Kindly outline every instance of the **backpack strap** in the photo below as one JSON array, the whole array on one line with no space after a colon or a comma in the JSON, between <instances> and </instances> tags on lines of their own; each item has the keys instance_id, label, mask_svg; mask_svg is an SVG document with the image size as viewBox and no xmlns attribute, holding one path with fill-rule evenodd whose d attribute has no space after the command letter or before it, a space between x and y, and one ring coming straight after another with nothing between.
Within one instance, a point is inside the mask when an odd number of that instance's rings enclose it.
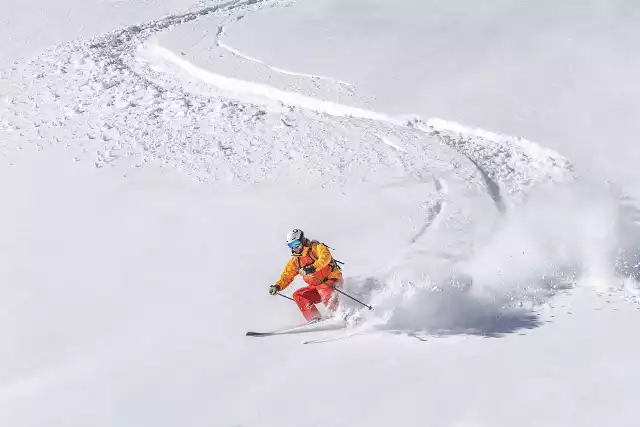
<instances>
[{"instance_id":1,"label":"backpack strap","mask_svg":"<svg viewBox=\"0 0 640 427\"><path fill-rule=\"evenodd\" d=\"M298 270L299 270L304 267L308 267L306 266L311 265L318 259L314 256L313 251L313 246L314 242L310 242L313 244L308 248L306 255L311 259L311 263L303 266L301 263L301 259L302 257L300 254L297 258L297 260Z\"/></svg>"},{"instance_id":2,"label":"backpack strap","mask_svg":"<svg viewBox=\"0 0 640 427\"><path fill-rule=\"evenodd\" d=\"M313 262L314 262L318 259L313 255L313 246L318 244L322 244L328 248L332 249L327 245L321 242L317 241L312 241L312 245L309 251L309 255ZM328 265L329 267L330 265L332 273L335 269L341 270L340 266L338 265L339 261L336 261L333 256L333 254L331 254L331 260Z\"/></svg>"},{"instance_id":3,"label":"backpack strap","mask_svg":"<svg viewBox=\"0 0 640 427\"><path fill-rule=\"evenodd\" d=\"M314 262L318 259L317 258L313 253L313 248L320 242L312 241L308 251L308 253L307 255L311 258L312 262Z\"/></svg>"},{"instance_id":4,"label":"backpack strap","mask_svg":"<svg viewBox=\"0 0 640 427\"><path fill-rule=\"evenodd\" d=\"M310 245L306 255L311 259L311 264L307 264L309 265L313 264L318 258L313 252L314 247L319 244L323 244L328 248L330 247L325 244L315 240L310 241ZM331 254L331 260L328 266L330 266L332 272L336 270L341 270L340 264L345 264L339 261L338 261L333 258L333 254ZM301 256L298 256L297 259L298 270L306 266L301 266Z\"/></svg>"}]
</instances>

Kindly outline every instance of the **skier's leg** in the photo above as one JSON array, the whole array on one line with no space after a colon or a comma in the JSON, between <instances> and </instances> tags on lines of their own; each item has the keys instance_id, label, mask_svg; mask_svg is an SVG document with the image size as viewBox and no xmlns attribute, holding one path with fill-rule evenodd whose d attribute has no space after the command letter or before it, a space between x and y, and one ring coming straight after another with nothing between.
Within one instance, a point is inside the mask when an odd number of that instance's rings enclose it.
<instances>
[{"instance_id":1,"label":"skier's leg","mask_svg":"<svg viewBox=\"0 0 640 427\"><path fill-rule=\"evenodd\" d=\"M314 304L320 303L322 299L315 286L308 286L297 290L293 294L293 298L307 321L311 321L321 316Z\"/></svg>"},{"instance_id":2,"label":"skier's leg","mask_svg":"<svg viewBox=\"0 0 640 427\"><path fill-rule=\"evenodd\" d=\"M338 307L338 297L337 292L334 291L334 288L341 288L343 281L338 279L331 279L323 284L318 286L317 289L320 296L321 300L325 305L330 312L335 312Z\"/></svg>"}]
</instances>

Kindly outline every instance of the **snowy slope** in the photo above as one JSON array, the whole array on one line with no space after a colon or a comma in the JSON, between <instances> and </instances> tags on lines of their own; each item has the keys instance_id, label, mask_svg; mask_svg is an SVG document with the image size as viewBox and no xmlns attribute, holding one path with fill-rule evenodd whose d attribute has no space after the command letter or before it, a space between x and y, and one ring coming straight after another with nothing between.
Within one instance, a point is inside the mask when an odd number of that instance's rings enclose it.
<instances>
[{"instance_id":1,"label":"snowy slope","mask_svg":"<svg viewBox=\"0 0 640 427\"><path fill-rule=\"evenodd\" d=\"M401 425L470 426L632 426L636 424L634 388L639 379L635 333L639 239L634 201L624 197L635 183L618 180L615 187L606 186L566 157L538 143L426 116L419 108L402 115L376 101L377 92L354 81L362 75L357 60L351 61L350 75L343 78L344 64L310 69L289 58L262 56L278 50L259 48L265 18L279 24L283 12L325 19L362 6L348 1L319 11L306 2L240 0L199 4L160 18L153 9L126 2L145 17L114 14L99 22L113 31L58 44L0 72L0 192L5 207L0 215L0 332L5 351L0 352L0 424L15 426L198 426ZM266 330L301 322L295 305L266 293L289 257L282 236L296 226L336 248L335 255L345 262L346 288L376 306L370 313L345 300L342 309L362 319L354 329L254 339L243 336L250 329ZM297 47L322 55L323 32L307 32ZM374 1L380 20L409 16L414 10L409 1L392 13ZM371 25L379 38L403 34L392 27ZM396 89L394 96L411 104L412 91ZM350 44L366 46L366 37L352 37ZM498 19L495 10L480 10L480 15ZM304 340L341 339L303 346ZM446 117L447 109L433 108L434 116ZM242 45L254 30L254 46ZM25 44L31 36L12 33ZM486 105L476 110L503 111ZM381 78L382 93L390 88Z\"/></svg>"},{"instance_id":2,"label":"snowy slope","mask_svg":"<svg viewBox=\"0 0 640 427\"><path fill-rule=\"evenodd\" d=\"M276 8L246 17L227 31L222 41L248 56L285 69L330 76L354 84L361 96L375 97L370 106L375 109L395 114L417 113L425 117L435 116L539 141L569 157L582 171L595 177L620 180L638 197L640 190L634 182L640 182L635 165L640 159L638 114L640 59L638 55L640 11L636 3L623 0L557 1L516 0L495 2L419 0L387 1L361 0L301 0L287 8Z\"/></svg>"},{"instance_id":3,"label":"snowy slope","mask_svg":"<svg viewBox=\"0 0 640 427\"><path fill-rule=\"evenodd\" d=\"M7 67L17 60L28 57L52 45L80 37L96 36L113 28L141 20L159 18L181 8L187 8L199 2L195 0L156 0L138 1L116 0L66 0L62 2L55 2L40 0L25 2L17 0L4 0L2 6L2 13L0 17L0 38L3 42L0 51L0 66Z\"/></svg>"}]
</instances>

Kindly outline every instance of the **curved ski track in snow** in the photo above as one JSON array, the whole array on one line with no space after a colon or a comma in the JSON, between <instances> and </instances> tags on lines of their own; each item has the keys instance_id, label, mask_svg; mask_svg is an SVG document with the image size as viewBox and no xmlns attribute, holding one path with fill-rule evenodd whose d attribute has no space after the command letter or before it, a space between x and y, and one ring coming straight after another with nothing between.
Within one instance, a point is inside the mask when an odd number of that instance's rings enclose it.
<instances>
[{"instance_id":1,"label":"curved ski track in snow","mask_svg":"<svg viewBox=\"0 0 640 427\"><path fill-rule=\"evenodd\" d=\"M282 90L263 84L235 79L223 76L198 66L158 44L153 44L150 49L160 58L171 63L197 79L226 91L260 96L292 108L301 108L338 117L370 119L398 126L414 128L437 138L443 143L464 155L478 170L486 184L487 190L500 212L504 212L506 203L502 195L501 186L505 186L508 193L520 200L523 189L517 188L521 182L530 182L532 186L546 180L564 180L571 179L573 170L571 164L560 155L535 143L526 140L468 127L440 119L423 120L416 116L411 119L391 116L384 113L341 104ZM238 56L244 60L262 63L243 54ZM501 160L500 168L487 163L497 159ZM520 176L512 176L516 170L520 170ZM218 39L223 33L222 28L218 33ZM264 64L273 71L280 71ZM541 171L535 171L542 165ZM523 166L528 170L523 172Z\"/></svg>"},{"instance_id":2,"label":"curved ski track in snow","mask_svg":"<svg viewBox=\"0 0 640 427\"><path fill-rule=\"evenodd\" d=\"M274 154L262 145L250 143L257 133L252 131L260 126L259 134L265 134L262 128L268 124L269 113L258 106L220 97L216 100L206 96L189 92L179 85L162 85L163 74L135 56L135 51L153 35L210 15L221 15L227 20L238 19L249 11L280 5L278 1L258 0L235 0L181 14L172 15L157 21L127 27L97 38L90 42L78 41L58 46L45 53L40 63L34 61L27 65L46 71L49 66L53 73L37 71L34 84L43 86L38 93L49 102L69 110L65 115L54 117L37 116L27 118L25 111L16 112L24 122L40 123L36 131L38 139L45 140L50 137L47 129L67 123L74 127L77 123L68 119L73 115L82 117L93 111L99 114L101 122L89 121L86 139L102 141L104 148L97 150L96 166L113 165L114 160L129 157L139 166L152 159L162 160L203 180L221 180L245 176L249 180L258 175L267 178L281 173L275 166ZM558 154L525 140L464 127L444 120L395 117L383 113L324 100L262 84L226 77L197 66L168 49L156 44L150 46L159 58L175 66L199 80L228 92L259 96L287 107L292 111L298 108L349 120L362 120L362 125L384 129L379 135L417 131L437 138L444 144L467 158L477 168L498 208L522 197L529 188L545 181L570 179L572 172L571 165ZM61 96L55 86L62 84L55 74L67 74L69 70L76 71L68 75L81 90ZM190 132L195 127L212 126L211 116L219 117L224 129L215 128L216 142L205 134ZM291 131L302 132L296 124L304 115L281 114L278 121ZM227 127L237 134L245 134L248 146L234 147L232 133L227 132ZM221 49L234 49L220 42L225 27L221 26L216 37ZM1 125L8 131L19 125L12 121ZM326 166L319 163L315 167L319 174L326 174ZM235 51L238 60L252 61L247 55ZM239 160L221 167L220 158ZM255 161L256 151L260 152L267 163ZM281 148L282 156L289 156L290 150L286 145ZM103 114L96 105L103 102L108 109ZM78 127L72 130L75 138L83 131ZM282 73L280 69L265 64L271 71ZM116 112L127 111L132 119ZM307 163L310 152L304 152L303 157ZM334 146L344 148L337 140ZM28 67L22 72L33 73ZM144 126L138 123L144 117ZM290 131L276 130L281 134ZM327 144L319 139L317 144Z\"/></svg>"},{"instance_id":3,"label":"curved ski track in snow","mask_svg":"<svg viewBox=\"0 0 640 427\"><path fill-rule=\"evenodd\" d=\"M529 190L539 184L571 179L574 173L568 160L534 143L437 119L406 119L211 73L166 48L162 58L180 70L227 91L261 96L272 103L253 103L189 90L191 81L166 73L161 64L144 62L135 52L153 35L209 15L242 13L276 4L272 0L233 1L112 32L89 41L79 40L55 47L0 74L8 82L0 100L0 150L39 150L56 145L76 161L95 161L95 167L112 168L109 180L117 173L133 173L148 162L175 168L200 181L234 183L223 190L238 191L237 183L300 184L293 195L334 185L349 192L373 183L373 208L386 207L379 183L394 185L391 202L403 203L400 219L381 212L379 222L363 221L363 237L369 231L377 239L384 228L401 242L381 266L370 261L372 251L362 251L374 280L359 280L352 269L349 286L375 306L374 319L363 318L363 327L333 340L373 331L402 334L423 342L422 333L497 336L539 326L536 313L504 311L504 307L521 301L520 293L499 299L475 298L465 290L482 282L457 276L459 262L473 254L475 238L484 236L481 229L501 218L495 208L505 209L527 197ZM229 402L254 386L256 375L265 380L273 379L252 343L239 350L240 339L225 323L236 307L208 317L228 301L243 302L248 290L232 289L217 301L200 273L186 270L203 259L230 249L222 244L219 252L202 251L194 235L211 240L211 232L225 227L215 214L218 201L210 186L196 186L202 193L187 194L190 187L168 188L164 180L140 187L141 191L160 193L146 201L147 194L132 192L124 199L107 199L123 205L122 217L107 208L103 218L118 227L132 215L162 216L148 230L162 238L139 246L144 257L119 258L135 267L115 272L114 276L151 267L152 276L141 272L143 280L155 277L158 261L168 260L174 272L152 300L142 285L140 299L104 312L105 335L86 326L58 339L64 348L81 332L88 348L68 346L85 365L56 365L48 353L33 360L45 367L34 376L10 375L0 391L8 405L14 405L31 421L44 420L47 415L75 417L64 405L89 390L108 399L120 391L125 414L112 417L115 425L133 406L147 425L184 424L185 420L212 419L223 425L251 425L261 414L240 418L234 406L218 419L218 409L210 405L210 396L227 393ZM183 235L188 263L142 251L173 241ZM395 409L426 396L410 390L386 410L391 421L398 418ZM121 310L136 312L141 324L132 329L127 317L112 329L110 315ZM462 342L451 339L432 360L446 363ZM88 401L99 401L81 413L82 421L104 411L104 405L91 394ZM32 418L31 403L44 403L61 391L38 418ZM153 408L182 396L186 404L164 412ZM271 354L294 349L284 341L262 348ZM24 329L40 340L42 315ZM125 241L143 240L151 234L137 234L132 221ZM526 271L528 257L510 259L504 262ZM198 329L203 319L212 320L221 333L212 335L209 326ZM348 351L358 367L365 345ZM142 212L126 203L139 196L146 205ZM356 411L344 412L336 412L348 421L361 419ZM105 244L104 257L123 244L119 241ZM262 197L262 187L251 185L250 199ZM260 403L263 389L254 391L248 404ZM251 221L262 206L241 212ZM361 201L350 194L338 200L347 204ZM280 388L295 386L295 380L285 376ZM149 370L146 361L158 354L163 355ZM371 215L359 205L345 211ZM424 365L424 357L416 353L411 363ZM340 220L320 219L329 227L338 226ZM526 348L525 344L509 353L517 358ZM27 335L21 351L28 350L32 335ZM123 299L109 286L105 295ZM89 286L90 303L100 296ZM174 216L173 203L180 212L190 211L188 215ZM544 360L533 367L547 373ZM579 323L571 322L565 330L570 334ZM115 349L101 359L101 352L107 347ZM330 380L322 389L333 390L336 386ZM242 361L257 360L248 370ZM73 257L64 273L76 267ZM221 217L240 215L238 208ZM388 383L380 382L380 391L388 390ZM180 203L193 197L199 204ZM227 361L239 360L229 371ZM89 187L100 197L101 187ZM385 341L382 348L399 347ZM362 220L355 214L349 225ZM454 389L444 400L457 397ZM245 372L239 382L235 370ZM175 367L174 376L162 375ZM112 381L133 375L130 381ZM339 384L349 387L350 377ZM213 264L212 277L220 273ZM491 375L477 378L491 382ZM369 375L365 366L358 374ZM272 384L264 380L265 392ZM87 223L100 228L100 221ZM223 226L209 228L214 221ZM304 368L304 360L293 367Z\"/></svg>"},{"instance_id":4,"label":"curved ski track in snow","mask_svg":"<svg viewBox=\"0 0 640 427\"><path fill-rule=\"evenodd\" d=\"M260 96L292 108L301 108L338 117L369 119L387 123L396 126L409 127L419 130L437 138L443 143L461 153L475 166L485 183L487 191L499 212L504 212L509 203L516 203L522 199L530 186L549 180L563 181L573 178L573 169L570 163L560 155L533 142L476 128L471 128L449 121L433 118L425 121L416 116L410 119L403 117L395 117L384 113L341 104L278 89L268 85L226 77L198 66L156 43L150 47L159 57L173 64L194 77L202 81L226 91ZM272 66L250 56L221 41L227 28L226 21L238 22L245 15L240 15L226 20L219 26L215 40L217 47L229 51L241 60L260 64L277 73L301 77L316 78L348 85L335 79L286 71ZM506 201L503 193L509 194L510 198ZM499 158L499 164L494 163ZM383 142L388 143L383 137Z\"/></svg>"},{"instance_id":5,"label":"curved ski track in snow","mask_svg":"<svg viewBox=\"0 0 640 427\"><path fill-rule=\"evenodd\" d=\"M295 72L270 65L261 60L244 53L237 49L225 43L222 39L225 34L226 28L227 25L223 25L219 26L216 36L216 45L219 47L244 60L262 65L275 72L289 76L302 77L313 79L322 80L342 85L346 87L352 87L353 84L332 78L318 75ZM235 18L230 24L237 22L245 16L242 15Z\"/></svg>"},{"instance_id":6,"label":"curved ski track in snow","mask_svg":"<svg viewBox=\"0 0 640 427\"><path fill-rule=\"evenodd\" d=\"M530 187L546 182L571 178L571 165L559 155L527 141L466 127L442 120L396 117L379 112L328 101L262 84L223 76L198 66L172 51L148 40L159 33L210 15L226 19L234 14L276 5L269 1L232 1L195 11L121 29L88 41L81 40L57 46L14 73L23 73L25 85L16 89L14 104L0 106L9 110L11 122L1 126L17 130L41 150L46 145L70 139L79 141L79 148L74 148L74 161L91 160L98 167L116 167L127 162L137 169L152 161L175 168L202 182L276 182L283 177L288 182L325 186L342 185L348 182L374 182L400 176L418 178L413 181L427 183L426 170L435 182L436 194L425 201L419 193L411 193L411 202L416 204L418 226L405 238L412 244L429 243L428 238L445 211L447 225L458 224L467 231L483 221L492 221L493 213L477 219L471 210L477 207L462 200L469 196L484 199L490 209L492 200L498 211L525 197ZM436 257L456 261L469 251L467 241L453 239L446 244L440 235ZM210 96L206 91L191 91L184 77L185 72L202 83L222 89L223 95ZM237 94L258 95L266 100L266 106L238 100ZM136 55L146 42L146 49L156 53L149 62ZM448 197L445 190L450 187L460 197ZM32 106L52 104L41 110ZM449 199L457 200L455 204L444 204ZM177 67L180 76L172 74Z\"/></svg>"},{"instance_id":7,"label":"curved ski track in snow","mask_svg":"<svg viewBox=\"0 0 640 427\"><path fill-rule=\"evenodd\" d=\"M296 107L340 117L350 117L368 119L387 122L396 125L402 125L403 121L389 116L385 114L310 97L294 92L285 91L266 85L223 76L209 71L195 65L189 61L180 57L170 50L156 44L151 48L160 58L172 63L188 73L204 82L230 92L244 94L256 95L280 102L285 106Z\"/></svg>"},{"instance_id":8,"label":"curved ski track in snow","mask_svg":"<svg viewBox=\"0 0 640 427\"><path fill-rule=\"evenodd\" d=\"M411 243L416 243L427 231L434 223L445 207L444 197L447 192L446 182L442 179L437 177L433 178L436 189L438 192L438 196L434 204L428 208L428 212L423 225L419 232L411 238Z\"/></svg>"}]
</instances>

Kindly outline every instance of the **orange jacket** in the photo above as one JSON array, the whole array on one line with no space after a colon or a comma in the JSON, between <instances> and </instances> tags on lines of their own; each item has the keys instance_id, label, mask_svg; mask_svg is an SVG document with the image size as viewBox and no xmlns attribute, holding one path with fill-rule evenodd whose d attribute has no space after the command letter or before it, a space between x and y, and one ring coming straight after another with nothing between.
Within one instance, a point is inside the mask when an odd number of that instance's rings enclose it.
<instances>
[{"instance_id":1,"label":"orange jacket","mask_svg":"<svg viewBox=\"0 0 640 427\"><path fill-rule=\"evenodd\" d=\"M303 275L304 281L311 285L321 284L330 279L342 280L342 275L340 270L326 245L318 242L311 242L311 246L304 246L301 255L293 255L285 267L280 279L276 283L282 291L291 284L295 277L299 274ZM302 268L310 265L314 265L316 272L306 276Z\"/></svg>"}]
</instances>

